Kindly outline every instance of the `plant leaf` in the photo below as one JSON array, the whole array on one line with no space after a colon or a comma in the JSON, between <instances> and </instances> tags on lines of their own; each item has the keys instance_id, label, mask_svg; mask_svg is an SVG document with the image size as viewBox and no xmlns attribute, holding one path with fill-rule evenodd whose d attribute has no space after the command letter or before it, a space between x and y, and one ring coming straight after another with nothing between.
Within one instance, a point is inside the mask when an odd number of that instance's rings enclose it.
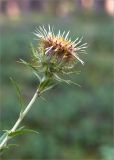
<instances>
[{"instance_id":1,"label":"plant leaf","mask_svg":"<svg viewBox=\"0 0 114 160\"><path fill-rule=\"evenodd\" d=\"M33 72L34 74L39 80L41 83L41 78L38 73L37 74L34 70Z\"/></svg>"},{"instance_id":2,"label":"plant leaf","mask_svg":"<svg viewBox=\"0 0 114 160\"><path fill-rule=\"evenodd\" d=\"M21 59L20 59L19 63L21 63L27 66L35 71L37 71L36 66L35 68L32 64L25 61Z\"/></svg>"},{"instance_id":3,"label":"plant leaf","mask_svg":"<svg viewBox=\"0 0 114 160\"><path fill-rule=\"evenodd\" d=\"M5 146L0 150L0 155L2 155L5 149L6 150L10 148L15 146L18 147L18 145L16 144L9 144Z\"/></svg>"},{"instance_id":4,"label":"plant leaf","mask_svg":"<svg viewBox=\"0 0 114 160\"><path fill-rule=\"evenodd\" d=\"M8 134L10 135L8 136L12 137L22 134L31 133L29 132L35 133L39 134L37 133L39 132L29 129L24 128L26 127L22 127L17 130Z\"/></svg>"},{"instance_id":5,"label":"plant leaf","mask_svg":"<svg viewBox=\"0 0 114 160\"><path fill-rule=\"evenodd\" d=\"M42 81L39 86L39 89L42 93L45 89L48 90L46 89L50 87L53 86L52 81L52 80L53 79L50 78L46 79L42 80Z\"/></svg>"},{"instance_id":6,"label":"plant leaf","mask_svg":"<svg viewBox=\"0 0 114 160\"><path fill-rule=\"evenodd\" d=\"M80 85L70 80L66 80L61 78L56 74L54 74L55 81L56 80L60 82L64 82L70 85L70 84L74 84L80 87L82 87Z\"/></svg>"},{"instance_id":7,"label":"plant leaf","mask_svg":"<svg viewBox=\"0 0 114 160\"><path fill-rule=\"evenodd\" d=\"M19 63L21 63L25 65L31 69L32 69L33 73L39 80L40 82L41 80L41 79L38 73L38 71L36 67L32 64L25 61L21 59L20 59Z\"/></svg>"},{"instance_id":8,"label":"plant leaf","mask_svg":"<svg viewBox=\"0 0 114 160\"><path fill-rule=\"evenodd\" d=\"M3 154L4 150L9 149L7 148L9 147L5 146L1 148L0 151L0 156Z\"/></svg>"},{"instance_id":9,"label":"plant leaf","mask_svg":"<svg viewBox=\"0 0 114 160\"><path fill-rule=\"evenodd\" d=\"M51 89L56 86L54 85L56 84L53 84L47 87L43 90L40 92L42 93Z\"/></svg>"},{"instance_id":10,"label":"plant leaf","mask_svg":"<svg viewBox=\"0 0 114 160\"><path fill-rule=\"evenodd\" d=\"M21 90L18 83L17 84L16 80L14 80L11 76L10 79L17 92L18 99L20 103L21 109L23 109L23 100L21 92Z\"/></svg>"},{"instance_id":11,"label":"plant leaf","mask_svg":"<svg viewBox=\"0 0 114 160\"><path fill-rule=\"evenodd\" d=\"M31 45L32 55L34 59L38 59L37 54L37 53L34 48L32 43L31 42L30 47Z\"/></svg>"},{"instance_id":12,"label":"plant leaf","mask_svg":"<svg viewBox=\"0 0 114 160\"><path fill-rule=\"evenodd\" d=\"M46 102L49 102L41 95L40 94L40 98Z\"/></svg>"},{"instance_id":13,"label":"plant leaf","mask_svg":"<svg viewBox=\"0 0 114 160\"><path fill-rule=\"evenodd\" d=\"M80 74L80 71L62 71L62 73L67 75L77 73L75 74Z\"/></svg>"}]
</instances>

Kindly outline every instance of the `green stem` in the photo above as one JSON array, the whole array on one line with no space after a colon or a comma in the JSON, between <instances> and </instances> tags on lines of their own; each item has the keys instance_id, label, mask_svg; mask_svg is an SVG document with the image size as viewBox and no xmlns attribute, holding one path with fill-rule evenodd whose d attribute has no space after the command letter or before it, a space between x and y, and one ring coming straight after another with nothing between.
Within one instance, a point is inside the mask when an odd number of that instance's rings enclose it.
<instances>
[{"instance_id":1,"label":"green stem","mask_svg":"<svg viewBox=\"0 0 114 160\"><path fill-rule=\"evenodd\" d=\"M36 99L40 94L39 90L37 89L33 97L25 109L20 115L18 119L10 131L10 133L13 132L15 132L18 126L19 126L23 119L29 111L31 108ZM9 136L6 136L3 140L0 145L0 150L1 150L5 147L7 143L10 138Z\"/></svg>"}]
</instances>

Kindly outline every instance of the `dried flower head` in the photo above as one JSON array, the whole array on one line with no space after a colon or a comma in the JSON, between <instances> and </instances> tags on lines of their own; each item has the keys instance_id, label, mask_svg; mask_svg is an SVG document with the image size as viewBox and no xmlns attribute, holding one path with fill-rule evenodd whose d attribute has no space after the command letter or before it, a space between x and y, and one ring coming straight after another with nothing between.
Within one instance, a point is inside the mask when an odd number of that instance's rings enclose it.
<instances>
[{"instance_id":1,"label":"dried flower head","mask_svg":"<svg viewBox=\"0 0 114 160\"><path fill-rule=\"evenodd\" d=\"M84 64L84 62L79 58L78 53L81 52L85 52L85 50L83 49L87 48L87 43L81 44L80 46L82 39L76 38L75 41L70 41L72 40L68 38L69 32L69 30L65 35L65 30L61 35L60 29L57 35L54 34L53 27L51 30L50 25L48 25L48 30L46 30L44 26L37 28L35 35L37 36L41 43L41 49L43 49L47 57L51 57L56 56L56 57L59 62L61 61L66 62L71 62L71 63L77 60Z\"/></svg>"},{"instance_id":2,"label":"dried flower head","mask_svg":"<svg viewBox=\"0 0 114 160\"><path fill-rule=\"evenodd\" d=\"M69 30L66 34L65 31L62 34L59 29L59 31L55 36L54 32L54 28L53 27L51 28L49 24L47 29L43 26L36 29L34 34L37 36L37 40L39 40L39 44L36 49L35 51L33 48L33 62L35 69L38 69L38 71L42 76L42 72L45 76L52 77L57 80L60 81L64 81L68 83L69 81L64 80L66 79L62 79L59 77L66 74L75 73L78 71L75 71L75 65L78 61L84 64L84 63L79 57L79 53L84 52L85 52L85 48L87 48L87 43L81 44L82 40L82 38L77 38L73 41L72 42L70 38L68 38L69 34Z\"/></svg>"}]
</instances>

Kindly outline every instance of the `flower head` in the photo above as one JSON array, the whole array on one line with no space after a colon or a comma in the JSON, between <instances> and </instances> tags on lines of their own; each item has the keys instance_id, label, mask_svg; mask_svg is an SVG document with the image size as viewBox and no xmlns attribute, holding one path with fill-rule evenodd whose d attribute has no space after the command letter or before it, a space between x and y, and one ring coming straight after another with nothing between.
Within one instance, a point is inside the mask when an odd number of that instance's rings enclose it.
<instances>
[{"instance_id":1,"label":"flower head","mask_svg":"<svg viewBox=\"0 0 114 160\"><path fill-rule=\"evenodd\" d=\"M75 72L75 65L78 61L84 64L84 63L79 57L79 53L84 52L86 51L83 49L87 48L87 43L81 44L82 40L82 38L76 38L73 42L69 37L69 30L66 34L65 31L62 33L61 34L60 29L57 34L54 34L54 30L53 26L52 29L49 24L47 29L43 26L36 29L34 34L37 36L37 40L39 40L39 44L36 50L33 49L34 56L33 54L33 64L35 64L33 67L37 68L40 73L44 75L50 79L50 77L55 80L60 81L66 82L68 83L72 81L67 81L66 79L62 79L61 76L72 73L77 72L76 70Z\"/></svg>"},{"instance_id":2,"label":"flower head","mask_svg":"<svg viewBox=\"0 0 114 160\"><path fill-rule=\"evenodd\" d=\"M78 53L81 52L85 52L85 50L83 49L87 48L87 43L82 44L80 45L81 41L82 43L82 37L81 39L77 38L76 37L75 41L70 41L72 40L68 38L69 34L69 30L66 34L65 31L62 34L59 29L59 31L57 35L54 34L54 29L52 28L51 30L50 25L48 25L48 30L46 30L44 26L37 28L35 35L37 36L41 43L40 47L43 51L44 49L45 55L49 58L56 57L56 60L59 62L71 63L78 60L79 61L83 64L85 63L79 58Z\"/></svg>"}]
</instances>

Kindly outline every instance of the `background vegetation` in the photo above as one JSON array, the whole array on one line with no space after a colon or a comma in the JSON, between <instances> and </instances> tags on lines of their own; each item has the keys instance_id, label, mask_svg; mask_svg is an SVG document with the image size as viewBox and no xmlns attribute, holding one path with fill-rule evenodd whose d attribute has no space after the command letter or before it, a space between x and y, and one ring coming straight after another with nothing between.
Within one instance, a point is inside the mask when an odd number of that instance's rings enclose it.
<instances>
[{"instance_id":1,"label":"background vegetation","mask_svg":"<svg viewBox=\"0 0 114 160\"><path fill-rule=\"evenodd\" d=\"M73 13L63 17L55 15L49 12L48 14L44 13L29 13L26 15L21 15L21 17L15 20L10 20L9 18L2 16L0 23L0 31L1 37L0 41L1 63L0 71L1 79L0 96L1 94L1 130L8 129L12 127L18 116L20 108L19 107L17 98L14 90L8 77L13 76L18 81L21 86L23 95L25 99L25 104L27 104L34 92L37 85L37 79L26 67L18 63L19 57L25 60L29 60L31 51L30 48L30 41L35 45L38 43L34 38L33 32L36 26L50 24L55 26L55 31L62 30L70 30L72 39L74 39L78 36L84 36L84 42L88 42L89 46L87 55L80 55L85 62L85 67L81 66L77 67L77 70L81 70L81 74L72 76L73 80L82 86L81 88L71 85L72 86L61 85L46 93L44 97L46 98L47 102L43 101L42 99L38 99L31 111L23 121L23 125L27 126L38 131L40 135L32 134L17 137L12 143L18 143L19 147L8 149L2 158L7 159L17 159L15 158L24 159L62 159L93 160L97 159L102 160L111 160L114 155L112 138L113 138L113 95L113 85L112 81L113 73L113 31L114 23L111 17L102 12L96 14L96 13L87 12Z\"/></svg>"}]
</instances>

